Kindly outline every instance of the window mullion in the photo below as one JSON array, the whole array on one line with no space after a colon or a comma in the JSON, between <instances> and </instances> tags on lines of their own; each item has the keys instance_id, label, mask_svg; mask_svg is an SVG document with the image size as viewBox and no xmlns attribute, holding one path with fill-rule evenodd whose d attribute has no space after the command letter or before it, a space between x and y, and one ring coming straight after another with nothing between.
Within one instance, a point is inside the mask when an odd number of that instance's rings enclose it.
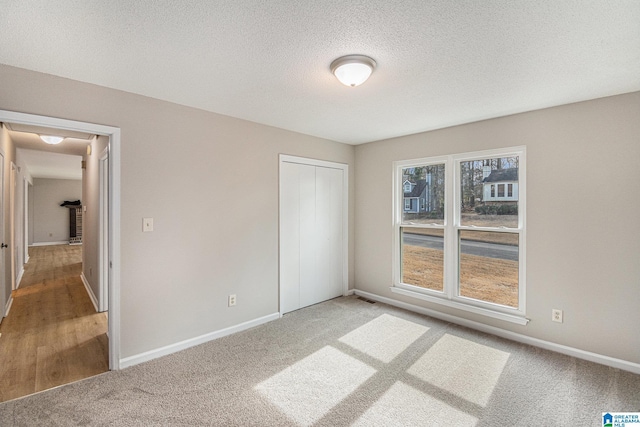
<instances>
[{"instance_id":1,"label":"window mullion","mask_svg":"<svg viewBox=\"0 0 640 427\"><path fill-rule=\"evenodd\" d=\"M456 214L456 193L455 189L457 184L456 173L457 168L450 157L445 164L445 182L447 183L445 187L445 248L444 269L445 273L444 282L444 290L448 299L452 299L457 293L457 272L458 252L456 240L456 224L459 221Z\"/></svg>"}]
</instances>

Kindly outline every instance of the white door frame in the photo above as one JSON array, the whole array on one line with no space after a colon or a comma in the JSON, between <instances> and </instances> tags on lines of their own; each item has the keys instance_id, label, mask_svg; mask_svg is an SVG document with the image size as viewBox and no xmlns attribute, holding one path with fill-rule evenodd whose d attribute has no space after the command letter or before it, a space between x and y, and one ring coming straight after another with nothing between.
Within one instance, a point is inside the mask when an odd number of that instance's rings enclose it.
<instances>
[{"instance_id":1,"label":"white door frame","mask_svg":"<svg viewBox=\"0 0 640 427\"><path fill-rule=\"evenodd\" d=\"M0 318L0 323L7 314L13 299L10 293L8 300L5 296L6 290L6 283L5 279L6 275L5 271L6 265L4 253L5 230L4 221L6 206L4 202L4 171L5 153L0 146L0 228L0 241L3 245L3 249L0 249L0 309L1 313Z\"/></svg>"},{"instance_id":2,"label":"white door frame","mask_svg":"<svg viewBox=\"0 0 640 427\"><path fill-rule=\"evenodd\" d=\"M348 226L349 199L348 193L349 183L349 168L347 164L333 162L289 155L279 154L279 233L283 228L281 212L283 208L282 203L282 182L283 178L282 173L282 164L286 162L313 166L318 166L343 170L343 213L342 217L343 221L342 227L343 231L342 240L343 262L342 282L343 286L343 295L347 296L349 292L349 282L348 277L349 273L349 254L348 250L349 232ZM279 245L279 316L283 317L283 296L281 278L283 265L282 258L280 251L281 246ZM281 242L281 236L279 235L279 242Z\"/></svg>"},{"instance_id":3,"label":"white door frame","mask_svg":"<svg viewBox=\"0 0 640 427\"><path fill-rule=\"evenodd\" d=\"M109 262L109 229L108 224L109 214L108 210L109 204L108 198L109 192L109 188L108 184L109 176L108 170L109 166L109 147L108 145L100 155L99 160L99 233L98 237L99 289L99 312L107 311L109 306L108 302L109 288L108 284L109 270L107 267Z\"/></svg>"},{"instance_id":4,"label":"white door frame","mask_svg":"<svg viewBox=\"0 0 640 427\"><path fill-rule=\"evenodd\" d=\"M30 183L25 176L23 179L23 235L23 264L27 263L29 259L28 248L28 227L29 223L28 218L28 210L29 195L28 197L29 187Z\"/></svg>"},{"instance_id":5,"label":"white door frame","mask_svg":"<svg viewBox=\"0 0 640 427\"><path fill-rule=\"evenodd\" d=\"M16 208L15 204L17 179L17 165L11 160L10 169L9 206L10 212L10 253L11 265L10 269L12 290L17 290L17 285L16 281L17 275L17 267L16 263L17 259L15 232L16 217L15 212Z\"/></svg>"},{"instance_id":6,"label":"white door frame","mask_svg":"<svg viewBox=\"0 0 640 427\"><path fill-rule=\"evenodd\" d=\"M121 207L120 202L121 198L120 193L120 159L121 145L120 128L90 123L10 111L0 109L0 122L5 122L47 127L100 135L108 136L110 149L109 174L109 192L108 196L109 208L109 221L108 226L109 244L109 309L108 321L109 347L109 369L114 370L120 370L120 348L120 213Z\"/></svg>"}]
</instances>

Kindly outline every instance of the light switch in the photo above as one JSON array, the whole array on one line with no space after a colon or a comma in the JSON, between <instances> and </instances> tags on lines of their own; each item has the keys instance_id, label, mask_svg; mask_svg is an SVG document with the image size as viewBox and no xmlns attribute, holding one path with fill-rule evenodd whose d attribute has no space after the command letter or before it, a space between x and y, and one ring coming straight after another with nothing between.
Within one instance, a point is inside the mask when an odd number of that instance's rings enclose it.
<instances>
[{"instance_id":1,"label":"light switch","mask_svg":"<svg viewBox=\"0 0 640 427\"><path fill-rule=\"evenodd\" d=\"M153 231L153 218L143 218L143 232L149 232Z\"/></svg>"}]
</instances>

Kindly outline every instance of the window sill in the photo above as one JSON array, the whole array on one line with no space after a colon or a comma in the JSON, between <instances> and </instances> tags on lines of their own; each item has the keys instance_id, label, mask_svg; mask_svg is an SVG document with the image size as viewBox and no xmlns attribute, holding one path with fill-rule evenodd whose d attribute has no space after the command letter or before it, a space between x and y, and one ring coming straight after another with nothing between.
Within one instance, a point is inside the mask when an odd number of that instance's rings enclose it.
<instances>
[{"instance_id":1,"label":"window sill","mask_svg":"<svg viewBox=\"0 0 640 427\"><path fill-rule=\"evenodd\" d=\"M505 321L521 325L526 325L530 321L525 317L474 306L447 299L440 298L414 291L405 289L399 287L391 286L391 291L398 294L415 298L442 305L453 308Z\"/></svg>"}]
</instances>

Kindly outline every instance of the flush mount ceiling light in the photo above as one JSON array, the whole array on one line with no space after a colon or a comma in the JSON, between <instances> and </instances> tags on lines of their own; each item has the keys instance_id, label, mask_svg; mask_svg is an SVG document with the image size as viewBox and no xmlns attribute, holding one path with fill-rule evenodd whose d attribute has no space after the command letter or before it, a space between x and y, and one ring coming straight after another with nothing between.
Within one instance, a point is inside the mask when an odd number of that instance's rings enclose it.
<instances>
[{"instance_id":1,"label":"flush mount ceiling light","mask_svg":"<svg viewBox=\"0 0 640 427\"><path fill-rule=\"evenodd\" d=\"M65 138L58 136L44 135L40 135L40 137L45 143L53 145L58 144Z\"/></svg>"},{"instance_id":2,"label":"flush mount ceiling light","mask_svg":"<svg viewBox=\"0 0 640 427\"><path fill-rule=\"evenodd\" d=\"M336 59L332 62L330 67L331 71L342 84L352 87L358 86L366 81L372 73L377 63L372 58L361 55L348 55Z\"/></svg>"}]
</instances>

